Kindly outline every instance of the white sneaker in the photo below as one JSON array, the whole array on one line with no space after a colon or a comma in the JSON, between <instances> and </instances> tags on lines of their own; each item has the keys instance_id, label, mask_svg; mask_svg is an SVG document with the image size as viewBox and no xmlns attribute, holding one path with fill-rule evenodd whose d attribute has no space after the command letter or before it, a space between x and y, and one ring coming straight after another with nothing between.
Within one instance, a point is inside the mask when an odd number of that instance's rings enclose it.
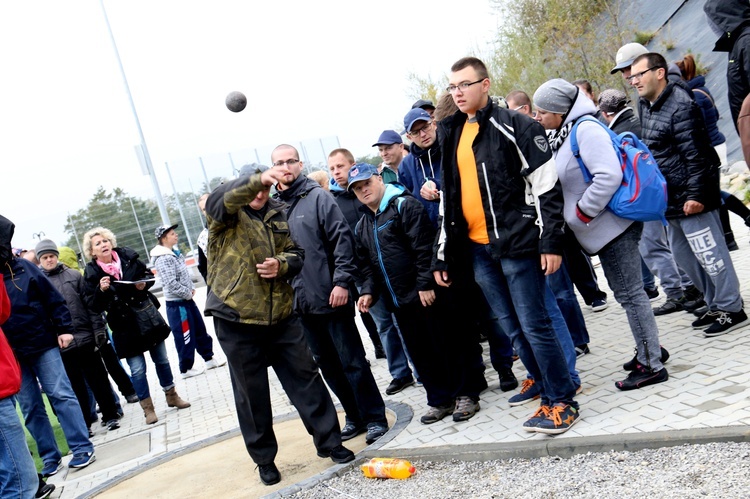
<instances>
[{"instance_id":1,"label":"white sneaker","mask_svg":"<svg viewBox=\"0 0 750 499\"><path fill-rule=\"evenodd\" d=\"M185 379L189 378L203 374L204 370L196 368L192 368L190 369L184 373L182 373L182 378Z\"/></svg>"},{"instance_id":2,"label":"white sneaker","mask_svg":"<svg viewBox=\"0 0 750 499\"><path fill-rule=\"evenodd\" d=\"M222 366L226 364L226 360L225 359L223 360L217 361L216 357L214 357L208 361L205 362L205 368L208 370L217 368Z\"/></svg>"}]
</instances>

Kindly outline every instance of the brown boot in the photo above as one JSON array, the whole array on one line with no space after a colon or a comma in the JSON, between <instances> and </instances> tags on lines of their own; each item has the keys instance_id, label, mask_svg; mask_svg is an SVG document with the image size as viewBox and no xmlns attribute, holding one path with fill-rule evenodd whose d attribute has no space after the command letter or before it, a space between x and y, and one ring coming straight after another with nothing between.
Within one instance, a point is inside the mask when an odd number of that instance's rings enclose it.
<instances>
[{"instance_id":1,"label":"brown boot","mask_svg":"<svg viewBox=\"0 0 750 499\"><path fill-rule=\"evenodd\" d=\"M182 409L190 407L191 405L190 403L183 400L180 397L176 392L176 389L173 387L165 392L168 407L177 407L178 409Z\"/></svg>"},{"instance_id":2,"label":"brown boot","mask_svg":"<svg viewBox=\"0 0 750 499\"><path fill-rule=\"evenodd\" d=\"M144 412L145 419L147 424L152 424L157 423L158 419L156 415L151 397L147 398L139 401L140 404Z\"/></svg>"}]
</instances>

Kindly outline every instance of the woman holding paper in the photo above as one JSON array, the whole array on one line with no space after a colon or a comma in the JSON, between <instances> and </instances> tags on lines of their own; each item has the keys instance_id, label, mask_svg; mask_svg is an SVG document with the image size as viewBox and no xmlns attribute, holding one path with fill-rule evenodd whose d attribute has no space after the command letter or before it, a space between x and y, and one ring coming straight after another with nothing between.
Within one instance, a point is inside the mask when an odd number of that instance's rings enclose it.
<instances>
[{"instance_id":1,"label":"woman holding paper","mask_svg":"<svg viewBox=\"0 0 750 499\"><path fill-rule=\"evenodd\" d=\"M116 238L109 229L98 227L88 231L84 236L83 242L84 256L90 260L85 269L86 297L93 310L107 313L107 320L111 329L114 348L120 358L125 358L130 370L132 380L148 425L158 421L150 394L146 373L145 351L148 351L155 367L159 382L165 393L168 406L180 409L190 407L189 403L181 399L176 392L164 341L171 331L167 325L144 331L136 319L134 309L147 307L150 302L158 303L155 298L148 290L153 284L153 276L134 250L126 247L117 247Z\"/></svg>"}]
</instances>

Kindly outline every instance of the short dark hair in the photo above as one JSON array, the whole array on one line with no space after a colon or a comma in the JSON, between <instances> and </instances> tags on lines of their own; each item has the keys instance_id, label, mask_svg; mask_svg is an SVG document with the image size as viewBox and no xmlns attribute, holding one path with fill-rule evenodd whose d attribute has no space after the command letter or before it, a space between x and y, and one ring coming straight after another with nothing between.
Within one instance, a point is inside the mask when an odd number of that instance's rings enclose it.
<instances>
[{"instance_id":1,"label":"short dark hair","mask_svg":"<svg viewBox=\"0 0 750 499\"><path fill-rule=\"evenodd\" d=\"M479 59L475 57L464 57L455 62L451 67L451 72L456 72L461 70L467 67L471 67L475 69L479 78L483 79L489 77L487 68L485 64Z\"/></svg>"},{"instance_id":2,"label":"short dark hair","mask_svg":"<svg viewBox=\"0 0 750 499\"><path fill-rule=\"evenodd\" d=\"M506 101L512 100L522 106L525 105L529 106L531 108L532 104L530 98L526 92L519 90L512 90L505 98Z\"/></svg>"},{"instance_id":3,"label":"short dark hair","mask_svg":"<svg viewBox=\"0 0 750 499\"><path fill-rule=\"evenodd\" d=\"M658 69L664 69L665 73L665 79L668 72L668 64L665 58L661 54L653 52L650 52L639 56L634 59L631 67L642 60L646 59L648 63L648 67Z\"/></svg>"}]
</instances>

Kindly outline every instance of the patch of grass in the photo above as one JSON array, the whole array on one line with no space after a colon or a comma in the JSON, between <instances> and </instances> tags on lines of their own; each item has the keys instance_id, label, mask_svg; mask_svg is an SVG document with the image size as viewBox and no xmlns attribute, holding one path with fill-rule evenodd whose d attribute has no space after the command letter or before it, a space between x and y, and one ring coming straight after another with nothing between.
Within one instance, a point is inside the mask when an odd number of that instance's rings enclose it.
<instances>
[{"instance_id":1,"label":"patch of grass","mask_svg":"<svg viewBox=\"0 0 750 499\"><path fill-rule=\"evenodd\" d=\"M43 398L46 411L48 416L59 448L63 456L69 452L69 448L65 437L58 420L53 411L46 395L43 393ZM43 463L40 457L36 443L26 428L24 427L28 447L31 452L38 471L40 472L43 466ZM18 405L16 405L17 412L22 422L25 421Z\"/></svg>"},{"instance_id":2,"label":"patch of grass","mask_svg":"<svg viewBox=\"0 0 750 499\"><path fill-rule=\"evenodd\" d=\"M655 32L635 31L635 42L645 46L655 37L656 33Z\"/></svg>"}]
</instances>

